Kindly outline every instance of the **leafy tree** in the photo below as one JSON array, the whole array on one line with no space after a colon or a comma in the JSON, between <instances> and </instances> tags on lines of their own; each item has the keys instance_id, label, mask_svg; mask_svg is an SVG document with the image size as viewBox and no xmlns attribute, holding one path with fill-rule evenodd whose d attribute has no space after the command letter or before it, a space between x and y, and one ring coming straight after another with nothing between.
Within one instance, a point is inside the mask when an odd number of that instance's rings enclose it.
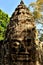
<instances>
[{"instance_id":1,"label":"leafy tree","mask_svg":"<svg viewBox=\"0 0 43 65\"><path fill-rule=\"evenodd\" d=\"M39 38L42 42L41 38L42 40L43 34L43 0L36 0L36 2L32 2L29 6L30 7L34 8L33 9L32 13L35 20L36 25L40 25L40 23L42 27L40 28L42 29L38 29L39 34Z\"/></svg>"},{"instance_id":2,"label":"leafy tree","mask_svg":"<svg viewBox=\"0 0 43 65\"><path fill-rule=\"evenodd\" d=\"M43 35L42 33L40 39L39 37L40 41L43 41Z\"/></svg>"},{"instance_id":3,"label":"leafy tree","mask_svg":"<svg viewBox=\"0 0 43 65\"><path fill-rule=\"evenodd\" d=\"M6 29L10 19L11 18L7 15L9 14L7 14L1 10L0 11L0 40L4 40L5 34Z\"/></svg>"},{"instance_id":4,"label":"leafy tree","mask_svg":"<svg viewBox=\"0 0 43 65\"><path fill-rule=\"evenodd\" d=\"M42 14L41 14L43 11L43 0L38 0L35 2L33 2L29 5L32 6L33 10L33 14L35 18L35 19L39 19L40 18Z\"/></svg>"}]
</instances>

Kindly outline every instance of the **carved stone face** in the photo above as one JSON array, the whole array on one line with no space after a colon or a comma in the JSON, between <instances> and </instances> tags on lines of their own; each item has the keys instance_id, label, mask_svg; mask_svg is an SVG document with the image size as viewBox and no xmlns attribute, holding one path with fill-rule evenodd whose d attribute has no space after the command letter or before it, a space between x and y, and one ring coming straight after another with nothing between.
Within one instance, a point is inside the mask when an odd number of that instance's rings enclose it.
<instances>
[{"instance_id":1,"label":"carved stone face","mask_svg":"<svg viewBox=\"0 0 43 65\"><path fill-rule=\"evenodd\" d=\"M36 51L35 53L36 50L34 44L36 42L33 41L34 39L33 27L32 29L28 30L30 29L25 29L19 33L17 33L19 34L15 33L15 37L14 40L11 41L11 55L13 63L14 64L15 63L17 65L25 65L23 64L27 65L29 64L30 65L34 65L35 61L35 57ZM18 29L18 31L19 31L19 30Z\"/></svg>"}]
</instances>

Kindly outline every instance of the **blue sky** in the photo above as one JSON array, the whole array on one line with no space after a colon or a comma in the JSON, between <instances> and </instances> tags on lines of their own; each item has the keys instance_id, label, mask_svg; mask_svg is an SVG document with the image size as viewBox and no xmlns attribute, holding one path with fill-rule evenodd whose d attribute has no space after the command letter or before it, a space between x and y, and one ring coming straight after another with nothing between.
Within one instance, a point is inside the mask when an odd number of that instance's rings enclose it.
<instances>
[{"instance_id":1,"label":"blue sky","mask_svg":"<svg viewBox=\"0 0 43 65\"><path fill-rule=\"evenodd\" d=\"M17 4L18 6L21 0L0 0L0 9L6 13L10 16L11 16L17 6ZM31 2L35 2L37 0L23 0L26 5L28 6ZM42 26L40 25L38 26L36 27L39 28Z\"/></svg>"},{"instance_id":2,"label":"blue sky","mask_svg":"<svg viewBox=\"0 0 43 65\"><path fill-rule=\"evenodd\" d=\"M0 0L0 9L6 13L10 16L11 16L17 6L17 4L18 6L21 0ZM31 2L35 2L37 0L23 0L26 5L28 6ZM40 28L41 24L40 26L37 26L37 28Z\"/></svg>"},{"instance_id":3,"label":"blue sky","mask_svg":"<svg viewBox=\"0 0 43 65\"><path fill-rule=\"evenodd\" d=\"M11 15L17 6L20 2L22 0L0 0L0 9L1 9L5 12L10 16L11 16ZM28 6L31 2L35 2L37 0L24 0L24 3Z\"/></svg>"}]
</instances>

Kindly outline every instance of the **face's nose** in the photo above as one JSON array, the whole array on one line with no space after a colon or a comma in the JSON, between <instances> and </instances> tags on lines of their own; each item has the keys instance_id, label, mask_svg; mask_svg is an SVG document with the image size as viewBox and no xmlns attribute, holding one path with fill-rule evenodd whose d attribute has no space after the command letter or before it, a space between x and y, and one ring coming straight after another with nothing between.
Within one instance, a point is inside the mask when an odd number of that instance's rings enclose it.
<instances>
[{"instance_id":1,"label":"face's nose","mask_svg":"<svg viewBox=\"0 0 43 65\"><path fill-rule=\"evenodd\" d=\"M30 39L26 39L25 42L25 46L28 47L31 45L31 41L33 41L29 38Z\"/></svg>"}]
</instances>

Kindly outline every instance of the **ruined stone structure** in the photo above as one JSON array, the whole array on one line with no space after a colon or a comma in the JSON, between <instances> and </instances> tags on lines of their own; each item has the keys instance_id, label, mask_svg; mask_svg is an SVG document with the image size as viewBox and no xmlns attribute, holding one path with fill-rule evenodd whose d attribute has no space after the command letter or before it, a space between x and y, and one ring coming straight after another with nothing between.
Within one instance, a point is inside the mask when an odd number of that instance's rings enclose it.
<instances>
[{"instance_id":1,"label":"ruined stone structure","mask_svg":"<svg viewBox=\"0 0 43 65\"><path fill-rule=\"evenodd\" d=\"M5 39L2 47L4 51L2 58L3 60L2 60L2 65L42 65L40 64L38 59L40 58L38 57L38 52L36 46L38 45L38 40L37 40L37 30L36 30L36 26L35 27L34 19L28 8L26 7L26 5L23 3L23 1L21 1L17 8L15 9L15 12L12 14L12 17L10 18L10 22L9 25L8 24L7 31L6 31L6 37ZM4 48L3 48L4 45ZM37 40L37 41L36 40ZM37 43L36 42L37 42Z\"/></svg>"}]
</instances>

